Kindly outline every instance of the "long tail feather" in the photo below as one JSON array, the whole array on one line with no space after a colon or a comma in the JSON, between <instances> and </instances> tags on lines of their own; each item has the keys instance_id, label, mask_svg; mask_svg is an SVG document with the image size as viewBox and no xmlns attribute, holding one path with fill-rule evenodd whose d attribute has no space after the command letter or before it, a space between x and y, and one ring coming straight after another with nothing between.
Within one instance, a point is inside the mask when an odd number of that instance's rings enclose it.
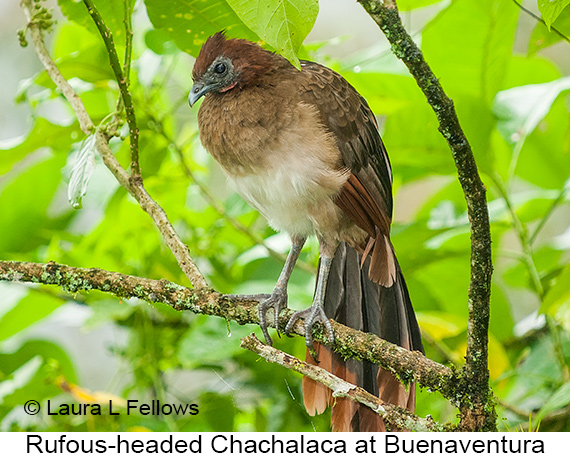
<instances>
[{"instance_id":1,"label":"long tail feather","mask_svg":"<svg viewBox=\"0 0 570 457\"><path fill-rule=\"evenodd\" d=\"M339 246L332 264L325 297L325 311L328 316L339 322L356 329L377 334L384 339L410 350L423 351L420 333L404 279L390 243L387 240L389 246L388 255L392 256L394 279L390 287L385 287L370 279L379 277L370 271L370 256L361 264L362 256L353 248L344 243ZM406 389L391 373L369 362L352 360L345 361L325 347L316 343L314 348L318 352L321 367L346 380L362 387L382 400L408 409L413 411L415 402L415 388L412 384ZM309 379L303 379L304 404L307 410L311 415L323 413L328 404L332 405L331 422L333 431L385 431L385 425L378 415L365 406L357 404L348 399L333 399L329 389ZM307 350L307 362L316 363ZM381 263L373 262L373 269L382 267Z\"/></svg>"}]
</instances>

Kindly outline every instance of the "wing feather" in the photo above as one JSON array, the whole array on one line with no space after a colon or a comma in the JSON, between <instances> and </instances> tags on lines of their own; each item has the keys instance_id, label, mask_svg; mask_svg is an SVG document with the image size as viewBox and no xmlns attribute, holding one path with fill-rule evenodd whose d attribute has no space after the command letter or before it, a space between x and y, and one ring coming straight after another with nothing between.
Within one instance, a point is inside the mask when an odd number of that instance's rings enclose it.
<instances>
[{"instance_id":1,"label":"wing feather","mask_svg":"<svg viewBox=\"0 0 570 457\"><path fill-rule=\"evenodd\" d=\"M302 61L302 70L300 76L301 97L303 101L318 108L322 123L333 133L342 157L343 163L363 186L376 205L371 209L375 213L382 212L383 214L375 214L373 218L391 220L392 214L392 179L389 160L384 146L379 134L374 116L365 99L339 74L317 63ZM384 229L388 227L378 227Z\"/></svg>"},{"instance_id":2,"label":"wing feather","mask_svg":"<svg viewBox=\"0 0 570 457\"><path fill-rule=\"evenodd\" d=\"M343 166L350 170L350 175L335 202L355 224L365 231L375 241L371 248L370 254L373 260L370 271L370 278L386 287L391 287L395 274L393 252L389 239L390 227L393 209L391 168L387 153L378 131L376 119L366 101L341 75L317 63L301 61L302 70L299 74L302 101L316 107L320 115L321 122L333 134L342 158Z\"/></svg>"}]
</instances>

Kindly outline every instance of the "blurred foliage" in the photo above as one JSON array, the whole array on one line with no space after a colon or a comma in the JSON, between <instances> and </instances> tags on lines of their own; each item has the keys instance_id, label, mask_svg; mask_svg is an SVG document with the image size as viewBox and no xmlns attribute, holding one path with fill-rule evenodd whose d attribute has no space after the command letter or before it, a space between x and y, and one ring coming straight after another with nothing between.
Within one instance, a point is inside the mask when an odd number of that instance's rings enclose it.
<instances>
[{"instance_id":1,"label":"blurred foliage","mask_svg":"<svg viewBox=\"0 0 570 457\"><path fill-rule=\"evenodd\" d=\"M453 100L476 155L487 188L492 225L494 264L489 365L494 389L500 401L500 429L515 430L540 423L540 430L570 430L570 191L570 151L569 80L541 50L562 39L537 21L526 55L512 52L521 11L515 3L495 0L401 1L404 10L430 5L439 11L416 36L429 63ZM239 349L239 337L258 329L134 301L125 302L100 293L68 295L48 287L0 283L0 429L4 430L92 430L295 431L328 430L328 413L312 419L303 409L300 377ZM131 88L140 129L141 163L145 186L167 213L211 284L222 292L270 292L282 263L227 220L232 217L277 252L287 253L288 239L271 231L259 216L227 188L219 169L199 145L195 111L186 107L193 58L208 35L224 28L230 36L262 40L291 58L315 20L283 9L271 26L250 14L260 0L177 1L144 0L134 9L134 44ZM423 331L428 356L440 362L461 365L465 349L470 240L465 204L447 145L438 132L436 117L408 73L383 44L340 62L327 58L327 46L306 44L299 53L339 70L368 100L383 123L383 137L392 159L396 200L393 239ZM97 160L80 210L74 210L66 199L69 177L84 138L71 111L44 71L23 82L16 99L31 109L29 134L2 147L0 165L0 258L42 262L51 260L81 267L95 267L152 278L165 278L187 286L187 281L147 216ZM56 25L51 50L61 71L79 93L96 124L115 111L118 92L102 42L80 2L58 0L65 19ZM119 330L126 338L100 342L100 348L116 360L117 376L104 385L93 385L84 373L93 349L76 340L75 359L51 340L34 337L37 322L58 310L59 321L77 306L88 312L82 326L85 335L105 325ZM198 404L199 414L192 416L49 416L45 411L48 399L54 404L106 399ZM419 391L417 413L452 421L457 411L437 394ZM122 54L124 48L123 9L109 0L95 0ZM297 268L290 287L290 306L307 307L312 294L314 275ZM559 11L539 0L546 22L567 31L570 17L569 1L558 1ZM305 352L302 338L280 338L277 347L301 357ZM128 140L114 139L111 146L123 165L128 166ZM26 417L22 404L31 398L42 403L42 414ZM314 240L303 250L302 261L316 265L318 252ZM279 21L290 21L299 33L293 39L281 31ZM316 13L315 0L294 0L301 9ZM397 216L410 198L413 215ZM209 205L210 198L218 200L220 212Z\"/></svg>"}]
</instances>

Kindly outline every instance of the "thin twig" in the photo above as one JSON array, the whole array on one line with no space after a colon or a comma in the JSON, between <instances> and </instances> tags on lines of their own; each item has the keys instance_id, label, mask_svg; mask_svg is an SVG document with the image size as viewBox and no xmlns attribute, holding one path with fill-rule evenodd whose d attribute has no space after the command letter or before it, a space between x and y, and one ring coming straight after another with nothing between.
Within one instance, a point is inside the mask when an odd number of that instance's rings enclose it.
<instances>
[{"instance_id":1,"label":"thin twig","mask_svg":"<svg viewBox=\"0 0 570 457\"><path fill-rule=\"evenodd\" d=\"M427 343L435 348L444 358L443 363L450 363L455 366L459 366L462 364L463 360L450 349L449 346L442 341L437 339L433 337L427 332L423 332L422 337Z\"/></svg>"},{"instance_id":2,"label":"thin twig","mask_svg":"<svg viewBox=\"0 0 570 457\"><path fill-rule=\"evenodd\" d=\"M255 335L252 334L241 339L241 347L249 350L263 357L266 361L280 365L286 368L297 372L331 389L333 398L349 398L368 407L378 414L389 424L400 429L409 430L418 432L425 431L440 431L449 430L451 426L438 424L431 420L421 418L402 408L382 401L362 388L348 382L317 366L309 364L273 347L263 344Z\"/></svg>"},{"instance_id":3,"label":"thin twig","mask_svg":"<svg viewBox=\"0 0 570 457\"><path fill-rule=\"evenodd\" d=\"M529 239L529 243L532 245L536 240L536 238L545 225L548 220L558 205L564 201L566 193L568 189L565 185L561 190L557 197L552 203L542 218L532 234Z\"/></svg>"},{"instance_id":4,"label":"thin twig","mask_svg":"<svg viewBox=\"0 0 570 457\"><path fill-rule=\"evenodd\" d=\"M544 25L544 26L548 27L545 22L544 19L528 9L516 0L512 1L524 12L528 15ZM550 29L550 30L554 32L559 35L562 39L570 43L570 38L568 37L551 24Z\"/></svg>"},{"instance_id":5,"label":"thin twig","mask_svg":"<svg viewBox=\"0 0 570 457\"><path fill-rule=\"evenodd\" d=\"M558 421L564 423L563 421L570 416L570 411L567 407L556 410L546 415L537 423L537 413L533 411L523 410L517 406L513 405L502 400L497 401L501 407L526 420L518 425L521 431L531 431L534 424L534 431L537 431L541 424L550 423Z\"/></svg>"},{"instance_id":6,"label":"thin twig","mask_svg":"<svg viewBox=\"0 0 570 457\"><path fill-rule=\"evenodd\" d=\"M127 123L129 127L130 139L130 147L131 169L132 179L136 181L142 181L139 160L139 131L131 95L129 89L128 72L123 72L114 43L112 32L107 26L94 4L92 0L83 0L88 11L96 25L105 44L111 67L114 73L125 108ZM132 41L132 36L129 41L129 34L127 33L126 53L127 57L130 56L129 46ZM129 62L125 60L125 67L129 67Z\"/></svg>"},{"instance_id":7,"label":"thin twig","mask_svg":"<svg viewBox=\"0 0 570 457\"><path fill-rule=\"evenodd\" d=\"M47 73L70 104L78 119L81 130L87 135L93 134L94 129L94 125L85 108L80 98L61 73L59 69L51 58L43 40L41 27L34 21L33 12L33 4L32 0L22 0L21 4L28 23L27 28L31 35L33 44L36 52Z\"/></svg>"},{"instance_id":8,"label":"thin twig","mask_svg":"<svg viewBox=\"0 0 570 457\"><path fill-rule=\"evenodd\" d=\"M523 410L517 406L508 403L503 400L499 399L498 404L503 408L513 413L522 418L528 418L533 415L533 413L529 411Z\"/></svg>"},{"instance_id":9,"label":"thin twig","mask_svg":"<svg viewBox=\"0 0 570 457\"><path fill-rule=\"evenodd\" d=\"M133 38L132 21L132 15L133 11L132 4L132 0L123 0L124 8L123 19L125 30L125 52L123 66L123 72L125 79L127 87L130 85L130 74L132 55Z\"/></svg>"},{"instance_id":10,"label":"thin twig","mask_svg":"<svg viewBox=\"0 0 570 457\"><path fill-rule=\"evenodd\" d=\"M421 51L407 32L402 23L394 0L358 0L384 33L391 45L393 53L403 61L425 95L439 122L439 129L450 147L467 204L468 215L471 228L471 273L468 304L469 310L466 362L463 372L463 381L466 395L460 406L462 428L466 430L496 430L496 418L489 383L488 358L488 337L492 264L491 242L489 216L486 199L486 190L480 178L471 147L461 127L452 101L445 93L439 81L425 60Z\"/></svg>"},{"instance_id":11,"label":"thin twig","mask_svg":"<svg viewBox=\"0 0 570 457\"><path fill-rule=\"evenodd\" d=\"M491 179L504 201L511 216L512 223L522 248L522 259L528 270L534 288L541 300L544 296L544 291L541 280L540 275L534 262L533 253L527 230L520 219L504 185L498 173L495 172L490 175Z\"/></svg>"},{"instance_id":12,"label":"thin twig","mask_svg":"<svg viewBox=\"0 0 570 457\"><path fill-rule=\"evenodd\" d=\"M31 34L34 48L48 75L69 102L79 122L81 130L88 135L95 133L97 149L101 155L106 166L113 174L117 180L138 202L142 209L148 213L159 230L164 240L174 255L179 265L194 287L199 288L207 288L208 284L190 256L187 246L181 241L162 208L152 199L140 182L131 182L129 176L117 160L109 146L107 136L100 130L96 130L92 121L81 99L62 75L49 54L43 40L41 27L33 19L33 0L22 0L21 4L28 21L28 29Z\"/></svg>"}]
</instances>

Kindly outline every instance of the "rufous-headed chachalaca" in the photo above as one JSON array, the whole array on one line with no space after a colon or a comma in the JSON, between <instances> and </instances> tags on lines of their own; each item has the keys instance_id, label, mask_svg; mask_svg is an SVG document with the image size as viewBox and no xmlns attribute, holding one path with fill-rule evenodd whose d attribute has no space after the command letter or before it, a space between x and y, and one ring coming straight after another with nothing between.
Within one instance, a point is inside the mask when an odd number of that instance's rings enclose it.
<instances>
[{"instance_id":1,"label":"rufous-headed chachalaca","mask_svg":"<svg viewBox=\"0 0 570 457\"><path fill-rule=\"evenodd\" d=\"M304 318L308 360L316 364L311 354L318 354L321 367L367 390L385 401L414 410L415 386L405 389L391 373L371 363L344 359L312 340L312 325L318 321L326 327L330 340L334 338L329 318L364 332L370 332L410 350L423 350L420 333L402 273L389 237L392 212L392 179L390 163L373 114L364 98L339 74L317 63L302 60L300 71L284 58L246 40L228 39L220 32L207 39L193 67L193 85L189 97L190 106L205 95L197 116L202 144L221 166L241 196L264 216L274 228L290 234L292 247L273 292L259 303L259 321L266 340L271 344L265 315L268 308L274 308L275 325L279 314L287 305L287 283L307 237L316 233L320 248L320 259L313 306L293 315L286 328L290 330L298 318ZM332 403L332 429L340 431L384 431L385 424L373 410L346 399L332 399L330 390L306 377L303 381L304 404L309 414L322 413Z\"/></svg>"}]
</instances>

